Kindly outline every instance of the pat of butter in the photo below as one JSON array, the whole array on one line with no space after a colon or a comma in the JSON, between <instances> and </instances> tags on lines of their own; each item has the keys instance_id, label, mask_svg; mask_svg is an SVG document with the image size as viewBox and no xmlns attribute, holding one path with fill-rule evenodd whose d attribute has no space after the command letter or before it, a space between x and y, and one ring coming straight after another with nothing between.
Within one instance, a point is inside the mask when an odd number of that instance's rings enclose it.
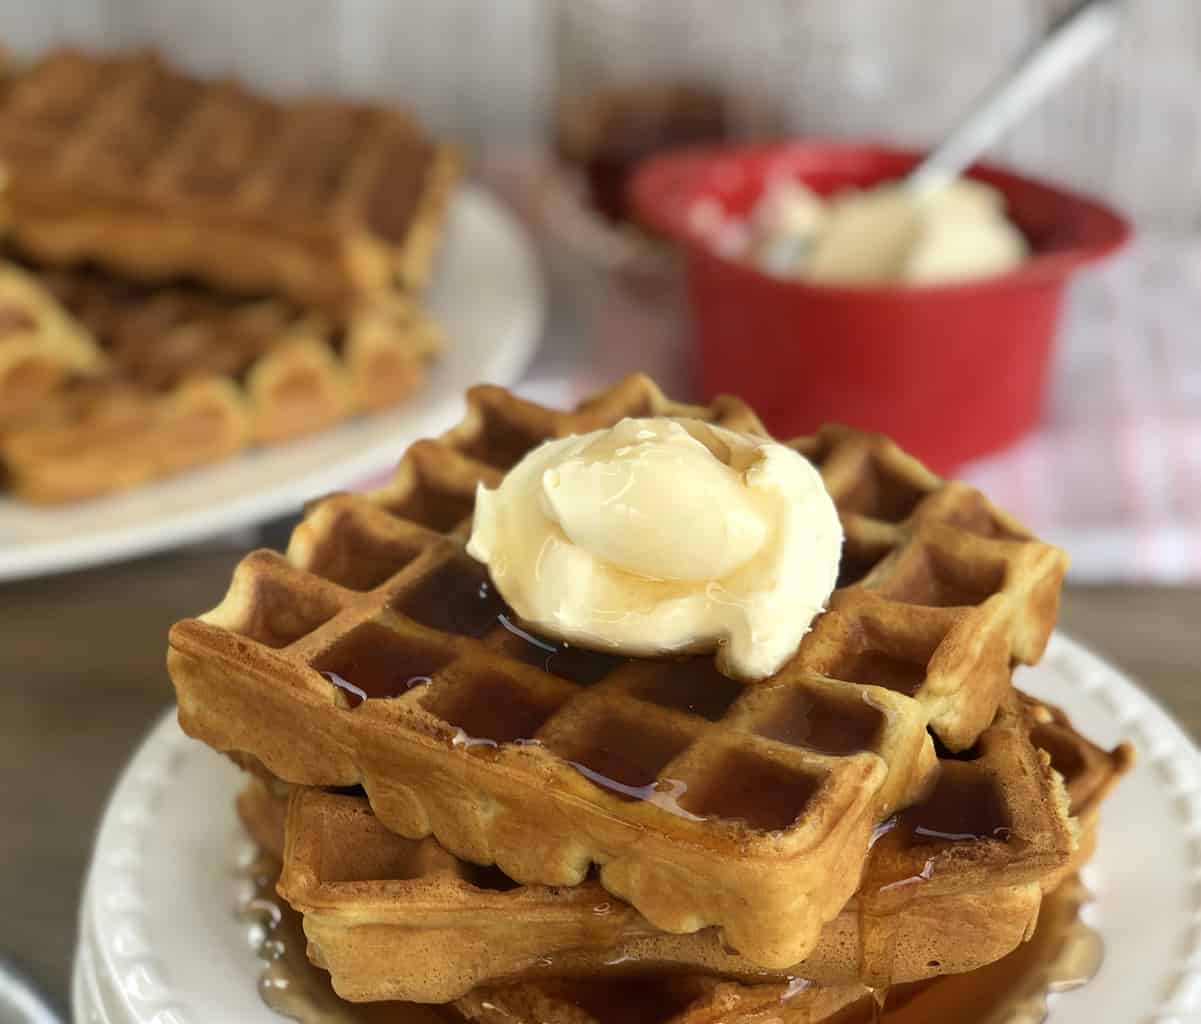
<instances>
[{"instance_id":1,"label":"pat of butter","mask_svg":"<svg viewBox=\"0 0 1201 1024\"><path fill-rule=\"evenodd\" d=\"M546 634L588 647L643 656L718 650L718 667L733 676L754 681L773 674L793 653L834 587L843 537L837 513L817 471L801 455L771 440L743 435L696 420L628 419L609 429L545 443L514 467L496 490L479 489L468 553L488 565L497 589L526 623Z\"/></svg>"}]
</instances>

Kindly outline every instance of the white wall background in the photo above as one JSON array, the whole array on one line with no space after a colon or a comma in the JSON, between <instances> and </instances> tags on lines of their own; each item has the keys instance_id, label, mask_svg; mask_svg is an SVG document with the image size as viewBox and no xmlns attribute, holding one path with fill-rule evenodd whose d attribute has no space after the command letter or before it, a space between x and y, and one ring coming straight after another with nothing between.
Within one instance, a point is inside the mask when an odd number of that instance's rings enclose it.
<instances>
[{"instance_id":1,"label":"white wall background","mask_svg":"<svg viewBox=\"0 0 1201 1024\"><path fill-rule=\"evenodd\" d=\"M685 76L720 82L747 102L752 126L922 142L936 138L1064 3L1059 0L749 0L737 5L725 0L147 0L1 0L0 39L20 58L66 41L103 49L155 45L191 69L235 73L260 86L281 92L330 91L402 101L416 108L437 127L476 147L537 142L556 88ZM1201 227L1201 0L1130 0L1119 43L1016 131L994 154L1005 161L1110 196L1145 225L1177 235Z\"/></svg>"}]
</instances>

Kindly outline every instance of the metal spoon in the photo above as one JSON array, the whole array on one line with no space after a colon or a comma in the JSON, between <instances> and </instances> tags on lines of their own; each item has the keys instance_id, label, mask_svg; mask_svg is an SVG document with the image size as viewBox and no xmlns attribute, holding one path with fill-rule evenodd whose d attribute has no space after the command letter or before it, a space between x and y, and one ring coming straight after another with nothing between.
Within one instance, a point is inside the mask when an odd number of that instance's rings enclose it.
<instances>
[{"instance_id":1,"label":"metal spoon","mask_svg":"<svg viewBox=\"0 0 1201 1024\"><path fill-rule=\"evenodd\" d=\"M903 179L903 187L916 194L924 196L946 185L973 163L976 158L1112 37L1119 22L1123 0L1083 0L1055 22L1045 36L1023 54L1009 74L991 88L985 96L960 122L954 130Z\"/></svg>"}]
</instances>

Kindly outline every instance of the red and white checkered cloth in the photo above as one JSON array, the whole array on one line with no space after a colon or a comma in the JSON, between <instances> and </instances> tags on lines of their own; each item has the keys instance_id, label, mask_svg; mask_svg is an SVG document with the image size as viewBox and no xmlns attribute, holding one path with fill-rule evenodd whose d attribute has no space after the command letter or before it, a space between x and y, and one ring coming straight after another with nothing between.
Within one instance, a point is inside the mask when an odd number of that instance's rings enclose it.
<instances>
[{"instance_id":1,"label":"red and white checkered cloth","mask_svg":"<svg viewBox=\"0 0 1201 1024\"><path fill-rule=\"evenodd\" d=\"M1066 312L1047 410L1037 432L1012 449L972 465L961 474L1015 514L1041 536L1064 547L1072 557L1072 577L1079 581L1180 581L1201 579L1201 239L1173 241L1143 238L1119 258L1082 278L1074 289Z\"/></svg>"},{"instance_id":2,"label":"red and white checkered cloth","mask_svg":"<svg viewBox=\"0 0 1201 1024\"><path fill-rule=\"evenodd\" d=\"M965 468L959 475L978 486L1042 537L1064 547L1072 557L1072 578L1077 581L1180 581L1201 579L1201 240L1141 239L1120 257L1082 276L1073 289L1065 313L1046 413L1036 432L1013 448ZM678 331L653 304L622 298L620 290L601 285L603 293L582 301L577 290L570 315L552 318L549 341L520 389L529 396L555 405L570 402L634 369L646 369L670 392L685 393L687 356Z\"/></svg>"}]
</instances>

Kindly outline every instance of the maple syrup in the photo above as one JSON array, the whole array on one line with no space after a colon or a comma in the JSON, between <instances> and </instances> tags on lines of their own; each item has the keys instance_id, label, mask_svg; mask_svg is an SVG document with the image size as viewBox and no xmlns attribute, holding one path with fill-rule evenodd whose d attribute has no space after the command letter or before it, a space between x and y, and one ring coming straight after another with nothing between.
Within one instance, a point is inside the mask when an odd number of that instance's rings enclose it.
<instances>
[{"instance_id":1,"label":"maple syrup","mask_svg":"<svg viewBox=\"0 0 1201 1024\"><path fill-rule=\"evenodd\" d=\"M719 721L733 703L744 691L743 685L718 671L711 657L696 657L684 659L654 662L654 671L644 680L634 685L630 691L635 697L663 707L682 711L712 721Z\"/></svg>"},{"instance_id":2,"label":"maple syrup","mask_svg":"<svg viewBox=\"0 0 1201 1024\"><path fill-rule=\"evenodd\" d=\"M1078 878L1071 878L1044 897L1036 930L1031 939L997 962L964 974L949 975L892 989L881 1007L870 998L832 1018L827 1024L989 1024L1041 1024L1047 1019L1049 998L1055 994L1080 987L1093 979L1102 962L1104 950L1101 936L1081 918L1080 912L1091 896Z\"/></svg>"},{"instance_id":3,"label":"maple syrup","mask_svg":"<svg viewBox=\"0 0 1201 1024\"><path fill-rule=\"evenodd\" d=\"M793 824L819 789L823 780L819 776L787 767L746 750L730 749L724 753L719 761L708 768L708 777L704 783L688 791L680 802L685 808L702 817L744 822L750 828L766 831L785 830Z\"/></svg>"},{"instance_id":4,"label":"maple syrup","mask_svg":"<svg viewBox=\"0 0 1201 1024\"><path fill-rule=\"evenodd\" d=\"M873 648L845 652L832 664L824 669L825 674L838 679L866 682L910 696L914 695L925 681L927 673L927 663L919 660L909 660L894 656Z\"/></svg>"},{"instance_id":5,"label":"maple syrup","mask_svg":"<svg viewBox=\"0 0 1201 1024\"><path fill-rule=\"evenodd\" d=\"M876 830L858 894L860 977L877 998L872 1012L879 1014L892 985L901 909L921 895L923 885L935 876L938 847L985 840L1007 843L1012 840L1011 822L998 790L988 779L978 775L968 762L945 760L936 786L922 803L902 811Z\"/></svg>"},{"instance_id":6,"label":"maple syrup","mask_svg":"<svg viewBox=\"0 0 1201 1024\"><path fill-rule=\"evenodd\" d=\"M635 975L616 980L586 979L549 982L549 986L564 1002L574 1005L601 1024L618 1024L622 1022L666 1022L686 1009L697 997L687 977L674 978L660 975L641 977Z\"/></svg>"},{"instance_id":7,"label":"maple syrup","mask_svg":"<svg viewBox=\"0 0 1201 1024\"><path fill-rule=\"evenodd\" d=\"M499 616L508 612L508 607L491 582L485 567L464 555L449 560L435 569L414 588L397 596L391 604L394 609L421 624L439 632L481 638L497 625Z\"/></svg>"},{"instance_id":8,"label":"maple syrup","mask_svg":"<svg viewBox=\"0 0 1201 1024\"><path fill-rule=\"evenodd\" d=\"M566 643L553 641L526 630L517 623L511 610L498 614L497 621L509 634L502 641L502 649L506 655L570 682L586 686L598 682L627 660L622 657L593 651Z\"/></svg>"},{"instance_id":9,"label":"maple syrup","mask_svg":"<svg viewBox=\"0 0 1201 1024\"><path fill-rule=\"evenodd\" d=\"M354 628L314 661L313 667L345 694L348 704L354 708L367 699L381 699L399 696L416 686L428 683L433 675L450 663L451 656L439 648L411 637L400 635L378 623L366 622Z\"/></svg>"},{"instance_id":10,"label":"maple syrup","mask_svg":"<svg viewBox=\"0 0 1201 1024\"><path fill-rule=\"evenodd\" d=\"M472 679L469 684L433 687L422 699L422 706L461 732L455 742L460 745L497 745L501 743L529 741L543 724L558 708L562 698L543 696L517 684L498 672L487 671Z\"/></svg>"},{"instance_id":11,"label":"maple syrup","mask_svg":"<svg viewBox=\"0 0 1201 1024\"><path fill-rule=\"evenodd\" d=\"M846 588L859 582L867 576L881 560L881 556L860 555L845 547L840 561L838 575L835 585L836 589Z\"/></svg>"},{"instance_id":12,"label":"maple syrup","mask_svg":"<svg viewBox=\"0 0 1201 1024\"><path fill-rule=\"evenodd\" d=\"M594 783L624 799L649 801L687 819L719 818L770 831L789 828L811 799L821 779L776 765L753 754L728 753L725 768L715 769L692 793L682 780L661 778L661 771L694 740L691 733L604 711L575 734L549 740L545 744ZM474 751L504 744L542 744L537 733L567 697L523 685L495 669L473 679L432 681L454 658L442 648L374 622L360 624L312 663L341 692L351 709L366 700L393 698L430 683L420 705L454 728L453 744ZM523 628L491 583L484 566L457 556L445 562L415 588L394 598L391 608L418 623L443 632L485 639L507 656L581 686L594 685L630 659L550 640ZM754 729L764 737L834 756L874 749L885 724L885 714L868 701L834 703L784 686L775 698L768 697ZM631 697L710 721L720 721L745 690L743 684L719 672L709 656L659 660L652 671L628 684ZM897 661L898 688L920 685L921 668Z\"/></svg>"},{"instance_id":13,"label":"maple syrup","mask_svg":"<svg viewBox=\"0 0 1201 1024\"><path fill-rule=\"evenodd\" d=\"M782 688L781 697L771 714L756 725L755 731L764 737L832 756L843 756L877 749L886 723L885 713L867 699L833 700L791 688Z\"/></svg>"},{"instance_id":14,"label":"maple syrup","mask_svg":"<svg viewBox=\"0 0 1201 1024\"><path fill-rule=\"evenodd\" d=\"M248 939L264 966L259 979L258 990L262 1003L282 1017L305 1024L460 1024L466 1019L452 1007L430 1006L392 1001L366 1004L353 1004L340 999L333 990L328 974L308 962L301 916L276 895L274 886L281 866L276 859L264 851L256 851L238 871L250 883L238 909L238 918L248 925Z\"/></svg>"}]
</instances>

